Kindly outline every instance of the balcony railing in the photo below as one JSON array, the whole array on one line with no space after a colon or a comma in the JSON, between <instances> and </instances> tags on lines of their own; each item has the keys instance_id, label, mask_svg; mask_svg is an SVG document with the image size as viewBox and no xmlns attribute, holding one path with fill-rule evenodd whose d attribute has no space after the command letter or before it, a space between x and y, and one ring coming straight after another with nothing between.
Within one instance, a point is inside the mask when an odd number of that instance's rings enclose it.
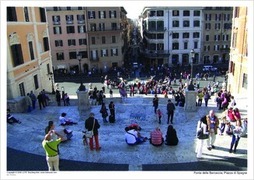
<instances>
[{"instance_id":1,"label":"balcony railing","mask_svg":"<svg viewBox=\"0 0 254 180\"><path fill-rule=\"evenodd\" d=\"M98 28L98 30L96 27L96 30L92 28L93 29L89 29L88 32L91 33L95 32L99 32L103 31L104 32L106 31L111 32L121 31L124 29L122 28L100 28L102 29Z\"/></svg>"},{"instance_id":2,"label":"balcony railing","mask_svg":"<svg viewBox=\"0 0 254 180\"><path fill-rule=\"evenodd\" d=\"M99 61L99 57L90 57L90 61L97 61L95 62Z\"/></svg>"},{"instance_id":3,"label":"balcony railing","mask_svg":"<svg viewBox=\"0 0 254 180\"><path fill-rule=\"evenodd\" d=\"M165 58L169 57L170 53L169 50L146 50L142 52L145 57L150 58Z\"/></svg>"}]
</instances>

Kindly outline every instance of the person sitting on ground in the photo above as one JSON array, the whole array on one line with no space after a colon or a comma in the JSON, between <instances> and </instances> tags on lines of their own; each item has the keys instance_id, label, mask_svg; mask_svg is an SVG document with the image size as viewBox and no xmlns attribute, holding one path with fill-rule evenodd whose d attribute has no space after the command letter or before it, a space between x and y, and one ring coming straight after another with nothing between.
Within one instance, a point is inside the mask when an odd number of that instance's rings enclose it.
<instances>
[{"instance_id":1,"label":"person sitting on ground","mask_svg":"<svg viewBox=\"0 0 254 180\"><path fill-rule=\"evenodd\" d=\"M159 127L158 126L155 130L150 133L150 143L155 146L161 146L163 144L164 140L162 132L161 132Z\"/></svg>"},{"instance_id":2,"label":"person sitting on ground","mask_svg":"<svg viewBox=\"0 0 254 180\"><path fill-rule=\"evenodd\" d=\"M165 144L170 146L174 146L177 145L179 140L178 139L176 131L171 124L170 126L169 124L167 131L167 133L165 137L166 137L166 142Z\"/></svg>"},{"instance_id":3,"label":"person sitting on ground","mask_svg":"<svg viewBox=\"0 0 254 180\"><path fill-rule=\"evenodd\" d=\"M70 125L77 124L77 122L75 122L65 116L68 115L66 113L62 113L60 117L59 116L60 125L65 126L66 125Z\"/></svg>"},{"instance_id":4,"label":"person sitting on ground","mask_svg":"<svg viewBox=\"0 0 254 180\"><path fill-rule=\"evenodd\" d=\"M135 129L131 129L128 127L126 127L125 130L126 131L125 136L125 140L128 145L133 145L140 144L146 141L147 139L147 137L145 137L141 136L140 132Z\"/></svg>"},{"instance_id":5,"label":"person sitting on ground","mask_svg":"<svg viewBox=\"0 0 254 180\"><path fill-rule=\"evenodd\" d=\"M15 123L19 123L19 124L22 122L17 119L12 115L11 116L10 109L7 109L7 123L11 124Z\"/></svg>"},{"instance_id":6,"label":"person sitting on ground","mask_svg":"<svg viewBox=\"0 0 254 180\"><path fill-rule=\"evenodd\" d=\"M54 130L55 133L53 134L51 134L51 139L57 140L56 139L61 136L62 136L62 141L70 140L73 135L72 132L72 130L69 130L65 128L60 130L55 130L55 126L53 121L49 121L48 124L48 125L45 129L45 133L46 135L49 131Z\"/></svg>"},{"instance_id":7,"label":"person sitting on ground","mask_svg":"<svg viewBox=\"0 0 254 180\"><path fill-rule=\"evenodd\" d=\"M133 123L127 127L130 129L131 131L131 129L135 129L137 131L141 131L142 128L136 123Z\"/></svg>"}]
</instances>

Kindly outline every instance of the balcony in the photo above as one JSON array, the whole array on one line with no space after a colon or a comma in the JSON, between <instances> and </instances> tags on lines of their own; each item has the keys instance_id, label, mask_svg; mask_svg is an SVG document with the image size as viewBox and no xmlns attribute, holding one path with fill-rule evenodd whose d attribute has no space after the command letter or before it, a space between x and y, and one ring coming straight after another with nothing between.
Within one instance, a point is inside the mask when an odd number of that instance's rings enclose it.
<instances>
[{"instance_id":1,"label":"balcony","mask_svg":"<svg viewBox=\"0 0 254 180\"><path fill-rule=\"evenodd\" d=\"M60 21L53 21L53 25L60 25Z\"/></svg>"},{"instance_id":2,"label":"balcony","mask_svg":"<svg viewBox=\"0 0 254 180\"><path fill-rule=\"evenodd\" d=\"M149 28L144 30L149 33L149 32L152 33L152 32L155 33L165 33L163 32L167 31L167 29L163 27L161 28Z\"/></svg>"},{"instance_id":3,"label":"balcony","mask_svg":"<svg viewBox=\"0 0 254 180\"><path fill-rule=\"evenodd\" d=\"M78 24L85 24L85 21L83 20L78 20Z\"/></svg>"},{"instance_id":4,"label":"balcony","mask_svg":"<svg viewBox=\"0 0 254 180\"><path fill-rule=\"evenodd\" d=\"M90 57L90 61L94 62L98 62L99 61L99 57Z\"/></svg>"},{"instance_id":5,"label":"balcony","mask_svg":"<svg viewBox=\"0 0 254 180\"><path fill-rule=\"evenodd\" d=\"M114 32L121 32L124 30L121 28L103 28L95 29L97 28L92 28L88 30L88 33L96 33L101 32L106 33L109 32L107 33Z\"/></svg>"},{"instance_id":6,"label":"balcony","mask_svg":"<svg viewBox=\"0 0 254 180\"><path fill-rule=\"evenodd\" d=\"M170 54L169 51L170 50L146 50L142 52L145 57L150 58L168 58Z\"/></svg>"}]
</instances>

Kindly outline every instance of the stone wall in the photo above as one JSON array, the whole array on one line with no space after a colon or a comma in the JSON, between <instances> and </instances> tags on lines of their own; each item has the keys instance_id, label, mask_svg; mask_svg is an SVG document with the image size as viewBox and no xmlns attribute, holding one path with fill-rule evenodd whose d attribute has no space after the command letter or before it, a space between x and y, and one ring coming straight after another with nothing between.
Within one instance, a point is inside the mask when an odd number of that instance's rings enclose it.
<instances>
[{"instance_id":1,"label":"stone wall","mask_svg":"<svg viewBox=\"0 0 254 180\"><path fill-rule=\"evenodd\" d=\"M7 101L7 108L9 108L11 112L20 113L26 112L27 111L25 97L23 96L21 96L14 99L8 100Z\"/></svg>"}]
</instances>

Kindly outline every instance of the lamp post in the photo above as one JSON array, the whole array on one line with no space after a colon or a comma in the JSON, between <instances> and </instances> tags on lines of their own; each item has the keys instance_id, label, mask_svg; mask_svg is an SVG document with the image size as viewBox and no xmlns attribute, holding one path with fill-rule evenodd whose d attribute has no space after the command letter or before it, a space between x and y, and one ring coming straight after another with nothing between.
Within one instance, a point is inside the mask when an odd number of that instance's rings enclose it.
<instances>
[{"instance_id":1,"label":"lamp post","mask_svg":"<svg viewBox=\"0 0 254 180\"><path fill-rule=\"evenodd\" d=\"M79 62L79 75L81 72L81 58L82 58L80 54L78 52L77 54L77 58Z\"/></svg>"},{"instance_id":2,"label":"lamp post","mask_svg":"<svg viewBox=\"0 0 254 180\"><path fill-rule=\"evenodd\" d=\"M193 63L195 56L195 52L193 48L190 52L191 58L191 81L193 77Z\"/></svg>"},{"instance_id":3,"label":"lamp post","mask_svg":"<svg viewBox=\"0 0 254 180\"><path fill-rule=\"evenodd\" d=\"M52 72L51 72L47 75L49 75L49 80L51 80L52 86L52 94L55 94L54 86L53 77L54 76Z\"/></svg>"}]
</instances>

